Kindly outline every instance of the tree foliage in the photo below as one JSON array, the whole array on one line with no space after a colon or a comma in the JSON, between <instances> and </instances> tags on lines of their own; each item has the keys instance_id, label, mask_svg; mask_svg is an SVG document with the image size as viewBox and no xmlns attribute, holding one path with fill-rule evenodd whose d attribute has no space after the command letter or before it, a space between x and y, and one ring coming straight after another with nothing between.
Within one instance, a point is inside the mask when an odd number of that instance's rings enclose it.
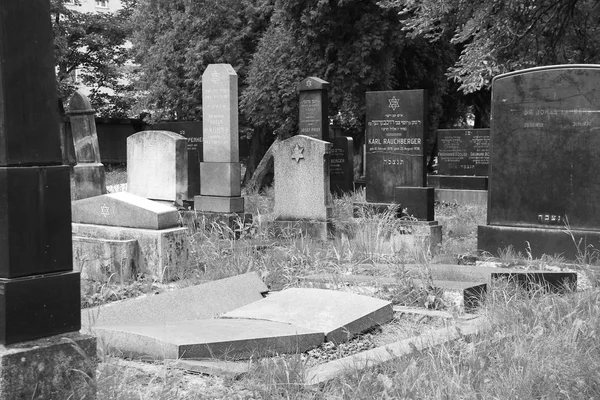
<instances>
[{"instance_id":1,"label":"tree foliage","mask_svg":"<svg viewBox=\"0 0 600 400\"><path fill-rule=\"evenodd\" d=\"M124 66L129 58L129 51L125 45L129 32L129 27L127 23L127 15L128 9L115 13L84 13L68 9L65 5L65 0L51 0L51 12L53 27L55 60L57 67L57 81L59 97L65 103L76 88L76 84L73 79L73 74L77 69L79 78L84 85L90 88L90 99L92 103L102 114L110 116L121 116L127 113L131 105L131 101L123 93L128 89L124 79Z\"/></svg>"},{"instance_id":2,"label":"tree foliage","mask_svg":"<svg viewBox=\"0 0 600 400\"><path fill-rule=\"evenodd\" d=\"M457 62L448 72L448 76L459 83L462 91L469 93L488 88L493 77L501 73L536 66L556 64L595 63L600 62L600 2L596 0L487 0L470 2L462 0L383 0L380 4L384 7L398 10L406 30L414 37L421 36L432 41L445 40L450 33L452 43L462 47L461 55Z\"/></svg>"}]
</instances>

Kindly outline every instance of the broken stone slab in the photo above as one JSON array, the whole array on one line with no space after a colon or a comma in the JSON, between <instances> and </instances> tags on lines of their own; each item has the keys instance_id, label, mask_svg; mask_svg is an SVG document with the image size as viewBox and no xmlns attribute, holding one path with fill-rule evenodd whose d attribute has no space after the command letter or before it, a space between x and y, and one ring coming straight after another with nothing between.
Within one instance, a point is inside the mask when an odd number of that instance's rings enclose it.
<instances>
[{"instance_id":1,"label":"broken stone slab","mask_svg":"<svg viewBox=\"0 0 600 400\"><path fill-rule=\"evenodd\" d=\"M93 333L98 336L99 342L104 343L108 351L126 357L157 360L162 359L208 359L231 360L247 359L257 356L273 356L279 354L295 354L307 351L320 345L324 340L324 333L284 323L247 319L205 319L184 322L129 324L96 327Z\"/></svg>"},{"instance_id":2,"label":"broken stone slab","mask_svg":"<svg viewBox=\"0 0 600 400\"><path fill-rule=\"evenodd\" d=\"M86 224L158 230L179 227L179 213L175 207L153 201L146 198L125 192L117 192L75 201L72 204L72 222Z\"/></svg>"},{"instance_id":3,"label":"broken stone slab","mask_svg":"<svg viewBox=\"0 0 600 400\"><path fill-rule=\"evenodd\" d=\"M310 368L306 370L304 382L308 385L316 385L324 383L349 372L373 367L400 357L409 355L416 351L422 351L458 339L475 335L488 327L488 323L484 318L480 317L457 325L433 330L414 337L405 339L394 343L372 349Z\"/></svg>"},{"instance_id":4,"label":"broken stone slab","mask_svg":"<svg viewBox=\"0 0 600 400\"><path fill-rule=\"evenodd\" d=\"M257 319L286 323L311 329L324 333L327 341L338 343L346 342L356 335L372 328L390 321L393 317L393 310L390 302L375 298L340 291L308 288L291 288L270 295L266 298L225 313L222 318Z\"/></svg>"},{"instance_id":5,"label":"broken stone slab","mask_svg":"<svg viewBox=\"0 0 600 400\"><path fill-rule=\"evenodd\" d=\"M147 295L132 299L111 303L101 306L82 310L82 325L88 330L101 326L159 322L164 323L178 322L211 318L244 305L260 300L268 289L255 271L244 274L230 277L155 295Z\"/></svg>"},{"instance_id":6,"label":"broken stone slab","mask_svg":"<svg viewBox=\"0 0 600 400\"><path fill-rule=\"evenodd\" d=\"M481 303L487 292L487 283L477 282L450 281L434 279L430 282L419 279L412 279L413 284L418 287L432 285L432 290L438 290L442 292L442 299L447 303L466 310L471 310L477 308ZM401 281L394 277L376 276L368 275L324 274L314 274L303 277L302 279L306 284L322 288L333 289L338 289L350 286L381 288L385 290L390 290L400 285Z\"/></svg>"},{"instance_id":7,"label":"broken stone slab","mask_svg":"<svg viewBox=\"0 0 600 400\"><path fill-rule=\"evenodd\" d=\"M137 271L161 282L172 280L180 276L188 268L190 257L190 231L186 228L170 228L158 230L74 223L72 223L72 232L74 236L110 240L136 240L138 249L138 267Z\"/></svg>"}]
</instances>

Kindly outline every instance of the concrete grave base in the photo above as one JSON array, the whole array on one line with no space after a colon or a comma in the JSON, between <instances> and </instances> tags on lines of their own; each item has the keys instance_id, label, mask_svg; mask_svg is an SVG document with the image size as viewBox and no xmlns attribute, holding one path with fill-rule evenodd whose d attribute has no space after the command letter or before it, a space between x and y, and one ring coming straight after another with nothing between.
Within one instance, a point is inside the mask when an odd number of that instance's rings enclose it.
<instances>
[{"instance_id":1,"label":"concrete grave base","mask_svg":"<svg viewBox=\"0 0 600 400\"><path fill-rule=\"evenodd\" d=\"M306 237L310 237L318 240L325 241L333 234L333 225L331 222L323 221L314 221L304 220L288 221L274 220L267 222L267 226L269 237L288 238L294 238L299 236Z\"/></svg>"},{"instance_id":2,"label":"concrete grave base","mask_svg":"<svg viewBox=\"0 0 600 400\"><path fill-rule=\"evenodd\" d=\"M257 356L272 356L283 353L298 354L319 346L324 340L324 333L313 330L284 323L246 319L208 319L162 324L130 324L96 327L94 332L107 347L107 351L126 357L156 360L169 359L213 359L226 360L247 359Z\"/></svg>"},{"instance_id":3,"label":"concrete grave base","mask_svg":"<svg viewBox=\"0 0 600 400\"><path fill-rule=\"evenodd\" d=\"M473 205L486 206L488 194L487 190L472 190L450 189L435 189L435 201L441 202L456 203L462 205Z\"/></svg>"},{"instance_id":4,"label":"concrete grave base","mask_svg":"<svg viewBox=\"0 0 600 400\"><path fill-rule=\"evenodd\" d=\"M72 240L73 242L73 269L80 272L82 279L94 280L103 282L111 278L122 282L134 279L139 268L139 251L137 241L133 239L125 240L115 240L96 238L74 236Z\"/></svg>"},{"instance_id":5,"label":"concrete grave base","mask_svg":"<svg viewBox=\"0 0 600 400\"><path fill-rule=\"evenodd\" d=\"M0 346L0 400L29 399L82 399L91 400L96 399L95 380L95 374L97 365L96 346L96 338L78 333L69 333L7 346Z\"/></svg>"},{"instance_id":6,"label":"concrete grave base","mask_svg":"<svg viewBox=\"0 0 600 400\"><path fill-rule=\"evenodd\" d=\"M74 166L73 169L75 183L74 192L74 196L75 200L83 199L100 195L107 193L105 179L105 171L103 163L82 163Z\"/></svg>"},{"instance_id":7,"label":"concrete grave base","mask_svg":"<svg viewBox=\"0 0 600 400\"><path fill-rule=\"evenodd\" d=\"M560 254L567 260L576 260L579 255L587 252L589 256L591 251L600 251L600 231L568 230L561 228L547 229L532 227L525 227L505 226L487 225L478 227L478 250L488 252L494 255L498 255L498 250L512 246L516 252L521 252L525 257L530 250L532 258L540 258L543 254L552 255Z\"/></svg>"},{"instance_id":8,"label":"concrete grave base","mask_svg":"<svg viewBox=\"0 0 600 400\"><path fill-rule=\"evenodd\" d=\"M169 280L177 276L178 271L185 269L189 261L189 252L190 242L188 237L189 233L187 228L175 228L156 230L94 225L72 223L73 236L114 240L136 240L138 244L139 254L138 272L147 274L161 282Z\"/></svg>"},{"instance_id":9,"label":"concrete grave base","mask_svg":"<svg viewBox=\"0 0 600 400\"><path fill-rule=\"evenodd\" d=\"M228 213L244 213L244 197L230 197L210 196L202 195L200 196L194 196L194 210L201 212Z\"/></svg>"}]
</instances>

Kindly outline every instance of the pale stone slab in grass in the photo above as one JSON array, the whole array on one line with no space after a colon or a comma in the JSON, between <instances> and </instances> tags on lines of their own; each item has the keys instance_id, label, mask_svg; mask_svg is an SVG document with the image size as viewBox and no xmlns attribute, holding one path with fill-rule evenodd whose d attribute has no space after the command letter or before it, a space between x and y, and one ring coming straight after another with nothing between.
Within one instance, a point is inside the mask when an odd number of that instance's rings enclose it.
<instances>
[{"instance_id":1,"label":"pale stone slab in grass","mask_svg":"<svg viewBox=\"0 0 600 400\"><path fill-rule=\"evenodd\" d=\"M109 325L161 322L162 323L178 322L211 318L263 298L262 294L269 290L255 271L245 274L205 283L155 295L148 295L128 300L108 304L103 306L82 310L82 325L89 327Z\"/></svg>"},{"instance_id":2,"label":"pale stone slab in grass","mask_svg":"<svg viewBox=\"0 0 600 400\"><path fill-rule=\"evenodd\" d=\"M72 223L72 235L84 237L112 240L137 240L139 253L138 264L139 268L136 272L145 274L154 279L161 281L170 280L189 269L190 247L189 232L187 228L172 228L157 230L86 224ZM75 245L72 251L77 251Z\"/></svg>"},{"instance_id":3,"label":"pale stone slab in grass","mask_svg":"<svg viewBox=\"0 0 600 400\"><path fill-rule=\"evenodd\" d=\"M266 298L228 312L223 315L224 318L259 319L287 323L323 332L326 336L326 340L338 343L347 341L356 335L378 325L384 324L393 318L393 311L391 302L366 296L331 290L304 288L291 288L271 295Z\"/></svg>"},{"instance_id":4,"label":"pale stone slab in grass","mask_svg":"<svg viewBox=\"0 0 600 400\"><path fill-rule=\"evenodd\" d=\"M323 343L325 335L321 332L284 323L246 319L211 319L166 323L157 319L157 323L130 324L96 327L93 331L110 350L127 357L158 359L214 359L227 360L246 359L256 356L271 356L283 353L301 353L316 347Z\"/></svg>"},{"instance_id":5,"label":"pale stone slab in grass","mask_svg":"<svg viewBox=\"0 0 600 400\"><path fill-rule=\"evenodd\" d=\"M76 223L113 226L156 230L179 227L179 214L175 207L160 203L126 192L117 192L93 197L72 202L72 221Z\"/></svg>"}]
</instances>

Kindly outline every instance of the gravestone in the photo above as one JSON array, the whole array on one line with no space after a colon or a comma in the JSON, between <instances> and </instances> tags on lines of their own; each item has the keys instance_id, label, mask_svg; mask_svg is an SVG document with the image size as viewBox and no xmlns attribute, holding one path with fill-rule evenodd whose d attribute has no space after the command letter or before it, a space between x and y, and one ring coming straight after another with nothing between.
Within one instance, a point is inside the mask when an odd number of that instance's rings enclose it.
<instances>
[{"instance_id":1,"label":"gravestone","mask_svg":"<svg viewBox=\"0 0 600 400\"><path fill-rule=\"evenodd\" d=\"M354 189L354 165L353 142L353 138L341 136L339 137L329 138L332 145L330 157L330 185L332 193L340 196L346 193L352 192Z\"/></svg>"},{"instance_id":2,"label":"gravestone","mask_svg":"<svg viewBox=\"0 0 600 400\"><path fill-rule=\"evenodd\" d=\"M168 201L182 204L183 200L190 200L188 195L187 156L187 138L173 132L165 131L143 131L127 137L127 191L133 194L155 200Z\"/></svg>"},{"instance_id":3,"label":"gravestone","mask_svg":"<svg viewBox=\"0 0 600 400\"><path fill-rule=\"evenodd\" d=\"M202 75L203 128L203 160L200 164L200 175L201 187L200 196L194 196L194 210L205 212L228 213L244 213L244 200L241 196L241 169L239 159L238 102L238 78L234 69L228 64L210 64Z\"/></svg>"},{"instance_id":4,"label":"gravestone","mask_svg":"<svg viewBox=\"0 0 600 400\"><path fill-rule=\"evenodd\" d=\"M299 83L299 134L321 140L328 141L329 137L328 97L327 94L329 83L317 77L308 77Z\"/></svg>"},{"instance_id":5,"label":"gravestone","mask_svg":"<svg viewBox=\"0 0 600 400\"><path fill-rule=\"evenodd\" d=\"M34 398L61 398L93 396L96 352L95 339L78 333L80 326L80 276L72 269L70 203L70 168L62 165L53 50L53 40L49 2L40 0L23 0L16 2L0 2L0 146L0 185L2 193L0 197L0 340L0 362L2 369L0 376L0 399Z\"/></svg>"},{"instance_id":6,"label":"gravestone","mask_svg":"<svg viewBox=\"0 0 600 400\"><path fill-rule=\"evenodd\" d=\"M600 206L596 199L600 193L600 154L597 150L600 144L600 65L564 65L527 69L497 76L492 82L492 112L490 146L490 165L487 225L478 227L478 248L495 254L499 249L511 245L519 252L531 251L532 256L561 253L567 259L575 259L578 253L576 243L581 241L581 247L592 245L596 249L600 248ZM591 249L582 247L582 253Z\"/></svg>"},{"instance_id":7,"label":"gravestone","mask_svg":"<svg viewBox=\"0 0 600 400\"><path fill-rule=\"evenodd\" d=\"M298 135L276 143L273 148L275 189L274 198L274 219L282 225L288 224L297 226L311 235L325 239L329 228L332 206L329 176L329 156L331 149L331 143L301 135Z\"/></svg>"},{"instance_id":8,"label":"gravestone","mask_svg":"<svg viewBox=\"0 0 600 400\"><path fill-rule=\"evenodd\" d=\"M436 188L435 197L438 201L456 202L460 204L478 204L485 205L487 197L489 158L489 129L441 129L437 131L438 155L438 175L428 175L428 186Z\"/></svg>"},{"instance_id":9,"label":"gravestone","mask_svg":"<svg viewBox=\"0 0 600 400\"><path fill-rule=\"evenodd\" d=\"M399 91L366 92L366 202L384 205L395 203L420 220L432 221L434 217L433 212L433 188L425 188L426 170L425 150L427 126L427 98L425 90L405 90Z\"/></svg>"},{"instance_id":10,"label":"gravestone","mask_svg":"<svg viewBox=\"0 0 600 400\"><path fill-rule=\"evenodd\" d=\"M104 166L101 162L98 139L95 122L95 110L93 109L89 100L84 94L78 91L71 97L69 104L69 110L67 114L69 118L77 163L73 168L75 184L75 189L74 197L76 200L99 195L106 193L105 174Z\"/></svg>"},{"instance_id":11,"label":"gravestone","mask_svg":"<svg viewBox=\"0 0 600 400\"><path fill-rule=\"evenodd\" d=\"M174 132L184 136L187 140L187 153L188 167L187 171L188 179L188 197L191 201L195 196L200 194L200 164L203 160L203 134L201 121L173 121L171 122L161 122L150 126L146 129L155 130L162 130Z\"/></svg>"}]
</instances>

